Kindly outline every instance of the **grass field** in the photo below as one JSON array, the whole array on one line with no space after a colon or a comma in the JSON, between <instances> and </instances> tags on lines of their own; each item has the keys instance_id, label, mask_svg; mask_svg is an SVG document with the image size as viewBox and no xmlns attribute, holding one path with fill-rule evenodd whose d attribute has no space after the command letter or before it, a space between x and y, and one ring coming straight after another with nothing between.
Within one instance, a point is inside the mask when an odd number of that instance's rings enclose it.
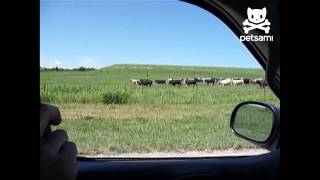
<instances>
[{"instance_id":1,"label":"grass field","mask_svg":"<svg viewBox=\"0 0 320 180\"><path fill-rule=\"evenodd\" d=\"M180 87L153 84L152 87L139 87L130 83L130 79L148 78L153 79L166 79L174 77L183 77L252 78L264 77L264 72L260 69L223 68L207 67L159 66L155 65L115 65L94 71L56 71L40 73L41 81L40 88L42 101L56 105L60 108L64 121L58 128L63 128L67 130L71 139L77 143L80 154L104 154L138 152L177 152L184 151L224 149L233 148L254 148L255 146L234 136L229 129L229 121L232 110L239 102L250 100L270 102L280 107L280 103L268 87L265 92L257 86L251 85L233 87L229 86L198 85L197 87L188 87L184 85ZM125 104L103 104L104 95L116 92L127 95Z\"/></svg>"}]
</instances>

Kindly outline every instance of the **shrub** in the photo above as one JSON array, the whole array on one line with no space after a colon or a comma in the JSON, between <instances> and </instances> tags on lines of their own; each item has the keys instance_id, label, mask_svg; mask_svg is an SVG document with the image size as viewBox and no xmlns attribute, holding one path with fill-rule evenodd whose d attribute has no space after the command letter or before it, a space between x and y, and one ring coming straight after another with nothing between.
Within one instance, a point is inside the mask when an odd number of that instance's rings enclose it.
<instances>
[{"instance_id":1,"label":"shrub","mask_svg":"<svg viewBox=\"0 0 320 180\"><path fill-rule=\"evenodd\" d=\"M125 91L121 91L117 90L117 91L105 93L103 96L103 103L106 104L124 104L128 103L129 97L130 97L129 93Z\"/></svg>"}]
</instances>

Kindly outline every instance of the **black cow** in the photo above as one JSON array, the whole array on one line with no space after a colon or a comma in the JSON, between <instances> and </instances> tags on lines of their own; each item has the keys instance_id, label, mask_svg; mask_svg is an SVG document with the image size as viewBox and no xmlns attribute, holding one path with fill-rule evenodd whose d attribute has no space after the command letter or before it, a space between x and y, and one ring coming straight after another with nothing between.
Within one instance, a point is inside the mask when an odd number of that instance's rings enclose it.
<instances>
[{"instance_id":1,"label":"black cow","mask_svg":"<svg viewBox=\"0 0 320 180\"><path fill-rule=\"evenodd\" d=\"M250 79L246 78L244 78L244 84L250 84Z\"/></svg>"},{"instance_id":2,"label":"black cow","mask_svg":"<svg viewBox=\"0 0 320 180\"><path fill-rule=\"evenodd\" d=\"M202 79L203 78L195 78L193 79L197 82L203 82Z\"/></svg>"},{"instance_id":3,"label":"black cow","mask_svg":"<svg viewBox=\"0 0 320 180\"><path fill-rule=\"evenodd\" d=\"M138 81L138 85L151 86L152 84L152 80L148 79L141 79Z\"/></svg>"},{"instance_id":4,"label":"black cow","mask_svg":"<svg viewBox=\"0 0 320 180\"><path fill-rule=\"evenodd\" d=\"M154 81L158 84L166 84L166 81L164 80L156 80Z\"/></svg>"},{"instance_id":5,"label":"black cow","mask_svg":"<svg viewBox=\"0 0 320 180\"><path fill-rule=\"evenodd\" d=\"M178 84L178 85L182 86L181 85L182 80L170 80L169 83L170 84L174 86Z\"/></svg>"},{"instance_id":6,"label":"black cow","mask_svg":"<svg viewBox=\"0 0 320 180\"><path fill-rule=\"evenodd\" d=\"M211 82L212 84L213 85L214 85L216 81L216 78L211 78L209 79L205 79L205 81L207 84L208 86Z\"/></svg>"},{"instance_id":7,"label":"black cow","mask_svg":"<svg viewBox=\"0 0 320 180\"><path fill-rule=\"evenodd\" d=\"M196 86L195 85L198 85L196 84L197 82L197 81L193 79L186 79L185 82L188 86L192 85Z\"/></svg>"}]
</instances>

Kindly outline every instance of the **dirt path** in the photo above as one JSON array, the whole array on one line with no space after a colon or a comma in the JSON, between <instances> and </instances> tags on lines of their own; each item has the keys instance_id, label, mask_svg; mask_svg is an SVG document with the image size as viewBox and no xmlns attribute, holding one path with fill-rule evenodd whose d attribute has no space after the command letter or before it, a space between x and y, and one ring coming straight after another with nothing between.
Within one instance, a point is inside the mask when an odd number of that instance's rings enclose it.
<instances>
[{"instance_id":1,"label":"dirt path","mask_svg":"<svg viewBox=\"0 0 320 180\"><path fill-rule=\"evenodd\" d=\"M106 157L111 158L109 157L115 158L119 157L124 158L128 158L144 157L148 158L177 157L211 157L232 156L240 156L253 155L257 155L267 153L270 151L263 149L243 149L239 150L233 149L229 149L227 150L217 150L208 152L204 151L197 151L177 152L162 152L142 153L135 153L115 154L109 154L89 155L80 155L78 156L91 157Z\"/></svg>"}]
</instances>

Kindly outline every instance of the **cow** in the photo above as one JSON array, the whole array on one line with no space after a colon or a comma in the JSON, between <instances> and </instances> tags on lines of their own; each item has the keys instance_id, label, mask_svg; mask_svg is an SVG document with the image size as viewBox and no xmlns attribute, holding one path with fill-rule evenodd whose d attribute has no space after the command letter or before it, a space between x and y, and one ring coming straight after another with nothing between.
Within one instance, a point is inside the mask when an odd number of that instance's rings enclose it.
<instances>
[{"instance_id":1,"label":"cow","mask_svg":"<svg viewBox=\"0 0 320 180\"><path fill-rule=\"evenodd\" d=\"M138 81L140 80L132 79L131 78L131 82L136 85L138 85Z\"/></svg>"},{"instance_id":2,"label":"cow","mask_svg":"<svg viewBox=\"0 0 320 180\"><path fill-rule=\"evenodd\" d=\"M164 80L156 80L154 81L158 84L166 84L166 81Z\"/></svg>"},{"instance_id":3,"label":"cow","mask_svg":"<svg viewBox=\"0 0 320 180\"><path fill-rule=\"evenodd\" d=\"M264 87L269 86L267 80L257 80L257 82L256 82L260 87L261 88L266 88Z\"/></svg>"},{"instance_id":4,"label":"cow","mask_svg":"<svg viewBox=\"0 0 320 180\"><path fill-rule=\"evenodd\" d=\"M193 79L197 82L203 82L202 78L197 77L199 78L195 78Z\"/></svg>"},{"instance_id":5,"label":"cow","mask_svg":"<svg viewBox=\"0 0 320 180\"><path fill-rule=\"evenodd\" d=\"M232 80L232 85L234 86L239 85L243 86L244 84L244 80L242 79L235 79L237 80L233 79Z\"/></svg>"},{"instance_id":6,"label":"cow","mask_svg":"<svg viewBox=\"0 0 320 180\"><path fill-rule=\"evenodd\" d=\"M232 83L232 79L228 78L227 79L221 80L220 80L219 84L223 85L224 86L233 84Z\"/></svg>"},{"instance_id":7,"label":"cow","mask_svg":"<svg viewBox=\"0 0 320 180\"><path fill-rule=\"evenodd\" d=\"M194 79L186 79L185 82L185 84L189 85L187 86L194 85L192 86L198 85L196 83L198 82Z\"/></svg>"},{"instance_id":8,"label":"cow","mask_svg":"<svg viewBox=\"0 0 320 180\"><path fill-rule=\"evenodd\" d=\"M204 80L207 84L208 86L211 82L213 86L214 85L216 81L216 78L204 78Z\"/></svg>"},{"instance_id":9,"label":"cow","mask_svg":"<svg viewBox=\"0 0 320 180\"><path fill-rule=\"evenodd\" d=\"M213 82L212 83L213 86L216 82L216 78L212 78Z\"/></svg>"},{"instance_id":10,"label":"cow","mask_svg":"<svg viewBox=\"0 0 320 180\"><path fill-rule=\"evenodd\" d=\"M244 84L250 84L250 80L251 79L247 78L242 79L244 80Z\"/></svg>"},{"instance_id":11,"label":"cow","mask_svg":"<svg viewBox=\"0 0 320 180\"><path fill-rule=\"evenodd\" d=\"M203 84L207 81L205 80L210 80L212 78L200 78Z\"/></svg>"},{"instance_id":12,"label":"cow","mask_svg":"<svg viewBox=\"0 0 320 180\"><path fill-rule=\"evenodd\" d=\"M169 77L168 82L171 80L182 80L183 82L184 78L178 77L174 77L176 78L170 78Z\"/></svg>"},{"instance_id":13,"label":"cow","mask_svg":"<svg viewBox=\"0 0 320 180\"><path fill-rule=\"evenodd\" d=\"M182 80L170 80L169 83L170 84L174 86L178 84L179 85L181 86L182 82Z\"/></svg>"},{"instance_id":14,"label":"cow","mask_svg":"<svg viewBox=\"0 0 320 180\"><path fill-rule=\"evenodd\" d=\"M152 80L148 79L140 79L138 82L139 85L147 86L151 86L152 84Z\"/></svg>"},{"instance_id":15,"label":"cow","mask_svg":"<svg viewBox=\"0 0 320 180\"><path fill-rule=\"evenodd\" d=\"M222 78L215 78L215 82L218 86L222 80L225 80Z\"/></svg>"},{"instance_id":16,"label":"cow","mask_svg":"<svg viewBox=\"0 0 320 180\"><path fill-rule=\"evenodd\" d=\"M257 84L257 80L258 81L264 80L261 78L257 78L249 81L251 82L249 83L253 84Z\"/></svg>"},{"instance_id":17,"label":"cow","mask_svg":"<svg viewBox=\"0 0 320 180\"><path fill-rule=\"evenodd\" d=\"M175 79L174 77L174 80L178 80L182 82L180 83L184 82L184 78L180 77L176 77Z\"/></svg>"}]
</instances>

